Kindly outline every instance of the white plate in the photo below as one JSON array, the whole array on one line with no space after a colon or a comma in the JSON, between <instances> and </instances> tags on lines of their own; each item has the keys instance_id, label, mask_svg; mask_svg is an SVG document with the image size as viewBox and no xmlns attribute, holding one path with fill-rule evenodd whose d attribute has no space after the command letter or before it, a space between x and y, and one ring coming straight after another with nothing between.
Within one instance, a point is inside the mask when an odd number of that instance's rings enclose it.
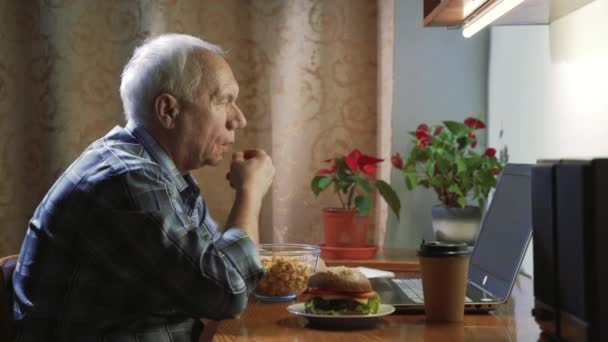
<instances>
[{"instance_id":1,"label":"white plate","mask_svg":"<svg viewBox=\"0 0 608 342\"><path fill-rule=\"evenodd\" d=\"M312 314L306 312L304 303L298 303L287 306L287 310L292 314L304 317L313 325L318 326L332 328L344 328L348 329L357 328L365 328L373 326L377 322L378 318L392 314L396 310L393 306L385 304L381 304L377 314L361 315L332 315Z\"/></svg>"}]
</instances>

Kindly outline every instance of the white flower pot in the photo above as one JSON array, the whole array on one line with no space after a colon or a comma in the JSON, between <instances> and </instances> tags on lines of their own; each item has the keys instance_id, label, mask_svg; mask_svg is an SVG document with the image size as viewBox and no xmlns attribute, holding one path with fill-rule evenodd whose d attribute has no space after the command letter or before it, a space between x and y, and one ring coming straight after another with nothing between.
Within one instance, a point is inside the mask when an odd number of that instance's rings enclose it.
<instances>
[{"instance_id":1,"label":"white flower pot","mask_svg":"<svg viewBox=\"0 0 608 342\"><path fill-rule=\"evenodd\" d=\"M468 206L464 208L456 207L447 207L442 204L432 206L432 226L435 239L439 241L454 242L464 242L473 246L480 228L481 218L481 211L478 207Z\"/></svg>"}]
</instances>

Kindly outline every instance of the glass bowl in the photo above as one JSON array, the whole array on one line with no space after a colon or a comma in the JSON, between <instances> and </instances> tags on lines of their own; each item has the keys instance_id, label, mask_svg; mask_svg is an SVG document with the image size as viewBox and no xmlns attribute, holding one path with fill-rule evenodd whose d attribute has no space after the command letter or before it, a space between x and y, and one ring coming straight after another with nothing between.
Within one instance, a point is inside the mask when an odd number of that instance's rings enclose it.
<instances>
[{"instance_id":1,"label":"glass bowl","mask_svg":"<svg viewBox=\"0 0 608 342\"><path fill-rule=\"evenodd\" d=\"M279 301L292 301L306 290L309 277L316 271L320 252L320 247L315 245L297 244L259 244L258 250L265 273L254 291L254 295L258 300L274 302Z\"/></svg>"}]
</instances>

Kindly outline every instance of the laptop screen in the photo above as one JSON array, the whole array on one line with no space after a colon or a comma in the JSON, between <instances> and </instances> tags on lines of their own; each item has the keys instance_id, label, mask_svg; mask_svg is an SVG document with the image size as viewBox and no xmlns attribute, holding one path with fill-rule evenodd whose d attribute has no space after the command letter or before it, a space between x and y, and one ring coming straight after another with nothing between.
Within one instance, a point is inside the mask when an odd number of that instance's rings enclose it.
<instances>
[{"instance_id":1,"label":"laptop screen","mask_svg":"<svg viewBox=\"0 0 608 342\"><path fill-rule=\"evenodd\" d=\"M532 233L531 208L531 165L517 164L508 164L500 177L490 205L483 219L482 226L471 257L469 273L469 280L496 296L505 299L509 292L518 272Z\"/></svg>"}]
</instances>

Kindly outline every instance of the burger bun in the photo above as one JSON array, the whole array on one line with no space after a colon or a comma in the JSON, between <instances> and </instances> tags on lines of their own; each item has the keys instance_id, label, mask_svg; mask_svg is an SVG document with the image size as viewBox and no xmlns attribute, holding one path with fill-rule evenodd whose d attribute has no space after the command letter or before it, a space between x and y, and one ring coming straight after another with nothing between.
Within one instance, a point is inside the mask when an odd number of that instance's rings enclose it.
<instances>
[{"instance_id":1,"label":"burger bun","mask_svg":"<svg viewBox=\"0 0 608 342\"><path fill-rule=\"evenodd\" d=\"M339 266L337 267L329 267L317 272L310 277L308 283L309 287L332 291L343 292L369 292L373 290L369 279L360 271L356 268Z\"/></svg>"}]
</instances>

